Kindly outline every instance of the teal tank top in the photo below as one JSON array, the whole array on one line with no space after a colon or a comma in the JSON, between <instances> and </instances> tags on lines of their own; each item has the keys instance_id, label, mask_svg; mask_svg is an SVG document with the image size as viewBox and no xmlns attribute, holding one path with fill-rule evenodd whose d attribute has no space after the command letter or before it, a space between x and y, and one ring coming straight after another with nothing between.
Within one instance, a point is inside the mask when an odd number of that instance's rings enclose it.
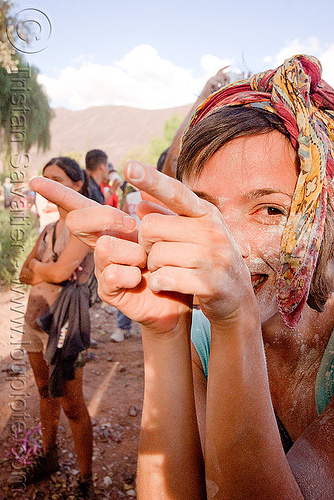
<instances>
[{"instance_id":1,"label":"teal tank top","mask_svg":"<svg viewBox=\"0 0 334 500\"><path fill-rule=\"evenodd\" d=\"M327 345L316 379L315 390L315 401L318 414L320 415L330 401L334 394L334 330ZM201 310L194 310L193 314L191 334L191 339L198 354L201 361L204 374L207 379L208 374L208 368L210 351L211 337L211 331L210 322L202 312Z\"/></svg>"}]
</instances>

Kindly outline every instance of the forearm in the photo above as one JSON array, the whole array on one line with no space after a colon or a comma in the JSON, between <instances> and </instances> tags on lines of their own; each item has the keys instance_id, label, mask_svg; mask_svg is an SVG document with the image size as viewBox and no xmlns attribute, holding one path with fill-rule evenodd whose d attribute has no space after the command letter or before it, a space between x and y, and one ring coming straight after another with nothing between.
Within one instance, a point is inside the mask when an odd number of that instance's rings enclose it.
<instances>
[{"instance_id":1,"label":"forearm","mask_svg":"<svg viewBox=\"0 0 334 500\"><path fill-rule=\"evenodd\" d=\"M207 398L205 462L208 485L208 498L222 499L231 498L238 499L251 498L271 500L276 499L279 491L279 498L288 500L301 499L302 496L292 474L282 448L271 401L262 338L258 327L248 317L240 323L234 326L232 331L217 331L218 327L212 326L212 336Z\"/></svg>"},{"instance_id":2,"label":"forearm","mask_svg":"<svg viewBox=\"0 0 334 500\"><path fill-rule=\"evenodd\" d=\"M37 252L43 233L39 235L39 237L34 246L34 247L26 259L21 269L19 279L21 283L30 284L28 285L33 285L41 281L39 277L34 274L30 267L30 263L37 257Z\"/></svg>"},{"instance_id":3,"label":"forearm","mask_svg":"<svg viewBox=\"0 0 334 500\"><path fill-rule=\"evenodd\" d=\"M145 367L145 390L139 450L138 469L138 494L140 500L174 499L179 498L193 500L206 498L205 489L203 461L196 418L190 355L190 340L185 330L190 328L190 317L182 322L174 336L169 338L154 337L144 328L142 329Z\"/></svg>"},{"instance_id":4,"label":"forearm","mask_svg":"<svg viewBox=\"0 0 334 500\"><path fill-rule=\"evenodd\" d=\"M40 282L42 280L37 276L27 267L25 265L21 270L19 278L21 284L22 283L30 285L34 285Z\"/></svg>"},{"instance_id":5,"label":"forearm","mask_svg":"<svg viewBox=\"0 0 334 500\"><path fill-rule=\"evenodd\" d=\"M334 488L333 460L334 440L334 396L326 408L311 425L309 425L302 435L297 439L287 455L290 467L299 486L303 493L305 499L310 500L320 500L333 497Z\"/></svg>"},{"instance_id":6,"label":"forearm","mask_svg":"<svg viewBox=\"0 0 334 500\"><path fill-rule=\"evenodd\" d=\"M52 262L46 262L48 263L41 262L35 259L32 263L32 267L33 273L41 279L41 281L44 281L52 283L61 283L65 281L70 278L74 270L70 270L66 267L61 266L56 263ZM76 267L80 265L79 261Z\"/></svg>"}]
</instances>

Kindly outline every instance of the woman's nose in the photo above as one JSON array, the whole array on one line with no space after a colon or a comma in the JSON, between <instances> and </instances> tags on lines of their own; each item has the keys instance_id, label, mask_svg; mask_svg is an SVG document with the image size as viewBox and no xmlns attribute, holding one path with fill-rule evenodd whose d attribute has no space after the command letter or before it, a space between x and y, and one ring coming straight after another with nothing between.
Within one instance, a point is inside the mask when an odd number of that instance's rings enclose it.
<instances>
[{"instance_id":1,"label":"woman's nose","mask_svg":"<svg viewBox=\"0 0 334 500\"><path fill-rule=\"evenodd\" d=\"M250 247L248 242L244 241L241 242L236 239L236 242L239 250L243 258L246 259L250 256Z\"/></svg>"},{"instance_id":2,"label":"woman's nose","mask_svg":"<svg viewBox=\"0 0 334 500\"><path fill-rule=\"evenodd\" d=\"M233 237L235 241L239 251L244 259L247 259L250 255L250 246L249 239L247 236L247 229L237 220L233 220L229 217L227 221L225 217L224 218L229 230Z\"/></svg>"}]
</instances>

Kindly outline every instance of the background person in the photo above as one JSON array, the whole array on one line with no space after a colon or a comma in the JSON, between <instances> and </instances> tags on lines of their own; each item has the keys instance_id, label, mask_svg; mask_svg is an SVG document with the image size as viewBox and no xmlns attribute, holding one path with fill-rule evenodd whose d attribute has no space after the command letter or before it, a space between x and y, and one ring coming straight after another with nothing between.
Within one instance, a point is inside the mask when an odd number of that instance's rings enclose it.
<instances>
[{"instance_id":1,"label":"background person","mask_svg":"<svg viewBox=\"0 0 334 500\"><path fill-rule=\"evenodd\" d=\"M2 185L3 190L4 202L4 208L9 208L12 198L12 189L13 185L10 181L10 177L6 177Z\"/></svg>"},{"instance_id":2,"label":"background person","mask_svg":"<svg viewBox=\"0 0 334 500\"><path fill-rule=\"evenodd\" d=\"M40 415L42 426L42 436L43 452L22 474L22 482L27 485L55 472L58 468L57 432L61 407L67 417L72 431L80 472L75 498L92 498L93 493L92 472L92 426L82 392L82 374L85 358L80 354L75 358L65 357L54 365L53 357L66 348L72 352L81 351L73 345L80 342L79 332L75 330L83 319L83 311L88 312L87 288L83 290L82 308L69 316L66 324L62 327L65 340L60 344L61 338L50 360L49 349L51 337L40 328L37 318L53 304L66 284L75 279L81 286L88 281L94 269L93 257L89 247L70 234L65 225L66 212L59 207L59 220L46 226L24 264L20 274L20 282L32 285L25 315L24 336L24 345L28 355L40 396ZM88 196L88 181L85 177L84 172L74 160L66 157L58 157L48 161L43 170L43 176ZM85 348L89 347L89 322L84 326L88 336ZM60 392L55 396L50 391L52 387ZM66 341L70 331L72 344ZM48 353L48 364L45 358ZM18 478L12 478L15 483ZM55 380L56 374L60 379Z\"/></svg>"},{"instance_id":3,"label":"background person","mask_svg":"<svg viewBox=\"0 0 334 500\"><path fill-rule=\"evenodd\" d=\"M100 187L101 183L105 183L105 184L109 182L109 174L108 157L104 151L96 149L94 149L87 152L85 159L85 163L86 169L90 176L89 181L89 188L88 186L89 197L95 201L103 205L105 204L105 196Z\"/></svg>"},{"instance_id":4,"label":"background person","mask_svg":"<svg viewBox=\"0 0 334 500\"><path fill-rule=\"evenodd\" d=\"M100 186L105 198L105 204L111 206L115 208L119 208L119 201L117 193L117 188L121 187L124 182L120 176L111 163L108 164L109 172L109 178L108 182L101 182Z\"/></svg>"},{"instance_id":5,"label":"background person","mask_svg":"<svg viewBox=\"0 0 334 500\"><path fill-rule=\"evenodd\" d=\"M35 200L35 205L37 214L39 218L39 233L41 233L44 228L50 223L55 222L59 219L59 213L57 205L50 203L47 199L43 197L38 193L36 193Z\"/></svg>"}]
</instances>

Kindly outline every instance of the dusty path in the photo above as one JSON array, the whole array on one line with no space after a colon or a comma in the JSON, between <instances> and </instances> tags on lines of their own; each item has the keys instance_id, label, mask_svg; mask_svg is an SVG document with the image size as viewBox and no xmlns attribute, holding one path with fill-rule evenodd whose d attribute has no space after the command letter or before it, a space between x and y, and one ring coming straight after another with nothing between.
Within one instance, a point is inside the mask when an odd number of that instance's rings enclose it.
<instances>
[{"instance_id":1,"label":"dusty path","mask_svg":"<svg viewBox=\"0 0 334 500\"><path fill-rule=\"evenodd\" d=\"M135 489L135 473L143 390L143 359L139 325L134 324L131 336L121 343L113 343L109 341L110 334L116 326L116 314L114 309L103 303L91 308L92 338L98 342L97 349L90 349L90 359L84 370L84 393L93 424L94 436L94 477L99 499L136 498ZM13 312L13 292L7 291L0 294L0 479L1 491L0 496L1 500L24 499L70 499L72 490L78 470L70 431L66 418L62 415L59 430L59 447L61 451L61 470L49 479L29 487L25 493L6 489L6 483L15 463L15 452L30 432L34 431L27 440L27 450L32 453L40 445L38 397L31 370L26 356L19 361L12 360L19 357L18 351L13 351L13 326L18 329L19 312ZM22 432L15 435L15 416L22 415L14 411L19 399L24 401L21 405L25 405L25 416L17 418L24 422L21 427ZM19 386L24 388L20 397L17 390Z\"/></svg>"}]
</instances>

